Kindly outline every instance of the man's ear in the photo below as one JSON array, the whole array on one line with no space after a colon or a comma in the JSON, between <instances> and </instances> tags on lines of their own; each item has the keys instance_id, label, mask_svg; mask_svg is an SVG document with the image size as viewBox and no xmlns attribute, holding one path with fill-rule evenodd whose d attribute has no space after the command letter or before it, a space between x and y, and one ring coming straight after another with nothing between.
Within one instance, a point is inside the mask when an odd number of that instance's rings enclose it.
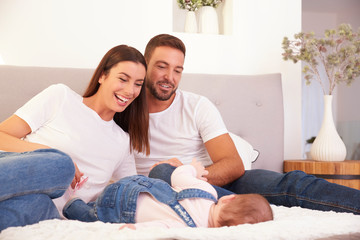
<instances>
[{"instance_id":1,"label":"man's ear","mask_svg":"<svg viewBox=\"0 0 360 240\"><path fill-rule=\"evenodd\" d=\"M232 195L228 195L221 197L222 201L225 203L232 201L234 198L235 200L236 195L234 194L230 194Z\"/></svg>"}]
</instances>

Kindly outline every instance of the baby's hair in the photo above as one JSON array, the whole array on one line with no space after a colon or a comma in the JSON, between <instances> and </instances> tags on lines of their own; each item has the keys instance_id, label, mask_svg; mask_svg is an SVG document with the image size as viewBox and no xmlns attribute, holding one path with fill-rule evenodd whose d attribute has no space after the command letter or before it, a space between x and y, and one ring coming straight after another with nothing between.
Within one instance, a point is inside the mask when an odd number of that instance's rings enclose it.
<instances>
[{"instance_id":1,"label":"baby's hair","mask_svg":"<svg viewBox=\"0 0 360 240\"><path fill-rule=\"evenodd\" d=\"M258 194L236 194L235 198L225 204L222 208L219 217L219 222L220 226L234 226L247 223L251 224L273 220L273 213L269 203L265 198Z\"/></svg>"}]
</instances>

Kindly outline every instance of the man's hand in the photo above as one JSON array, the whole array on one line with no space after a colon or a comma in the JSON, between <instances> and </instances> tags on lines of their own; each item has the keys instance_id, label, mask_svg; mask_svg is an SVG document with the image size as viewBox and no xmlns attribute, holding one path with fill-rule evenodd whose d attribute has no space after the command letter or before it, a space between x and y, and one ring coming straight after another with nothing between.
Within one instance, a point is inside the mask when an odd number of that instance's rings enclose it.
<instances>
[{"instance_id":1,"label":"man's hand","mask_svg":"<svg viewBox=\"0 0 360 240\"><path fill-rule=\"evenodd\" d=\"M150 169L150 171L156 166L160 164L162 164L166 163L171 165L175 167L178 167L184 164L178 159L176 158L172 158L167 160L161 161L160 161L154 164Z\"/></svg>"},{"instance_id":2,"label":"man's hand","mask_svg":"<svg viewBox=\"0 0 360 240\"><path fill-rule=\"evenodd\" d=\"M195 168L197 173L196 177L201 180L207 181L207 178L203 176L205 175L208 175L209 172L206 169L205 171L205 167L201 164L203 163L197 161L195 157L190 164Z\"/></svg>"}]
</instances>

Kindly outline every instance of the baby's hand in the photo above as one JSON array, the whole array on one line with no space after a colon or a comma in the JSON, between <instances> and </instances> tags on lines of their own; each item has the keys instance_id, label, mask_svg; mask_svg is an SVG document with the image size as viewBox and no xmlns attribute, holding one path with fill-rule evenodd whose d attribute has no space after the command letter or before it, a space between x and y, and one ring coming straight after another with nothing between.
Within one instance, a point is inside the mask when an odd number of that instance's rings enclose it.
<instances>
[{"instance_id":1,"label":"baby's hand","mask_svg":"<svg viewBox=\"0 0 360 240\"><path fill-rule=\"evenodd\" d=\"M134 230L136 230L136 228L134 224L125 224L121 226L120 226L119 230L121 230L127 228Z\"/></svg>"},{"instance_id":2,"label":"baby's hand","mask_svg":"<svg viewBox=\"0 0 360 240\"><path fill-rule=\"evenodd\" d=\"M207 178L203 177L209 173L201 163L196 160L196 158L194 158L191 163L191 165L195 168L197 173L196 176L198 179L202 180L207 181Z\"/></svg>"},{"instance_id":3,"label":"baby's hand","mask_svg":"<svg viewBox=\"0 0 360 240\"><path fill-rule=\"evenodd\" d=\"M82 177L85 174L81 172L77 166L76 162L75 164L74 162L75 170L75 175L73 180L71 184L71 186L74 190L75 188L75 186L80 182Z\"/></svg>"}]
</instances>

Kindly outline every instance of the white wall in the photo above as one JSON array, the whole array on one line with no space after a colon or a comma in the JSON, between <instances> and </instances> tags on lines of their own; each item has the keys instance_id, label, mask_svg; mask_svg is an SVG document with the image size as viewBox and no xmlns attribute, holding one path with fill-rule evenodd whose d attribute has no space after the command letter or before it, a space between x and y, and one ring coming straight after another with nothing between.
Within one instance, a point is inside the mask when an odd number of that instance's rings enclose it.
<instances>
[{"instance_id":1,"label":"white wall","mask_svg":"<svg viewBox=\"0 0 360 240\"><path fill-rule=\"evenodd\" d=\"M172 26L171 22L172 16L171 8L173 2L166 0L157 0L155 6L154 1L140 0L133 1L117 0L30 0L26 1L20 0L0 0L0 54L6 64L41 66L86 67L94 68L108 49L116 45L124 43L136 47L142 52L149 38L160 32L170 32Z\"/></svg>"},{"instance_id":2,"label":"white wall","mask_svg":"<svg viewBox=\"0 0 360 240\"><path fill-rule=\"evenodd\" d=\"M182 33L173 31L174 26L173 21L180 21L182 12L176 6L176 0L159 0L155 1L141 0L125 1L121 0L0 0L0 54L6 64L13 65L94 68L98 63L105 52L113 46L123 43L136 47L143 52L146 44L150 37L160 33L169 33L178 36L185 42L187 49L185 72L194 73L247 74L255 74L281 72L283 77L283 84L285 115L285 159L301 158L301 65L288 62L283 62L281 55L281 43L284 36L290 36L301 30L301 0L233 0L234 21L233 26L233 35L210 35Z\"/></svg>"}]
</instances>

